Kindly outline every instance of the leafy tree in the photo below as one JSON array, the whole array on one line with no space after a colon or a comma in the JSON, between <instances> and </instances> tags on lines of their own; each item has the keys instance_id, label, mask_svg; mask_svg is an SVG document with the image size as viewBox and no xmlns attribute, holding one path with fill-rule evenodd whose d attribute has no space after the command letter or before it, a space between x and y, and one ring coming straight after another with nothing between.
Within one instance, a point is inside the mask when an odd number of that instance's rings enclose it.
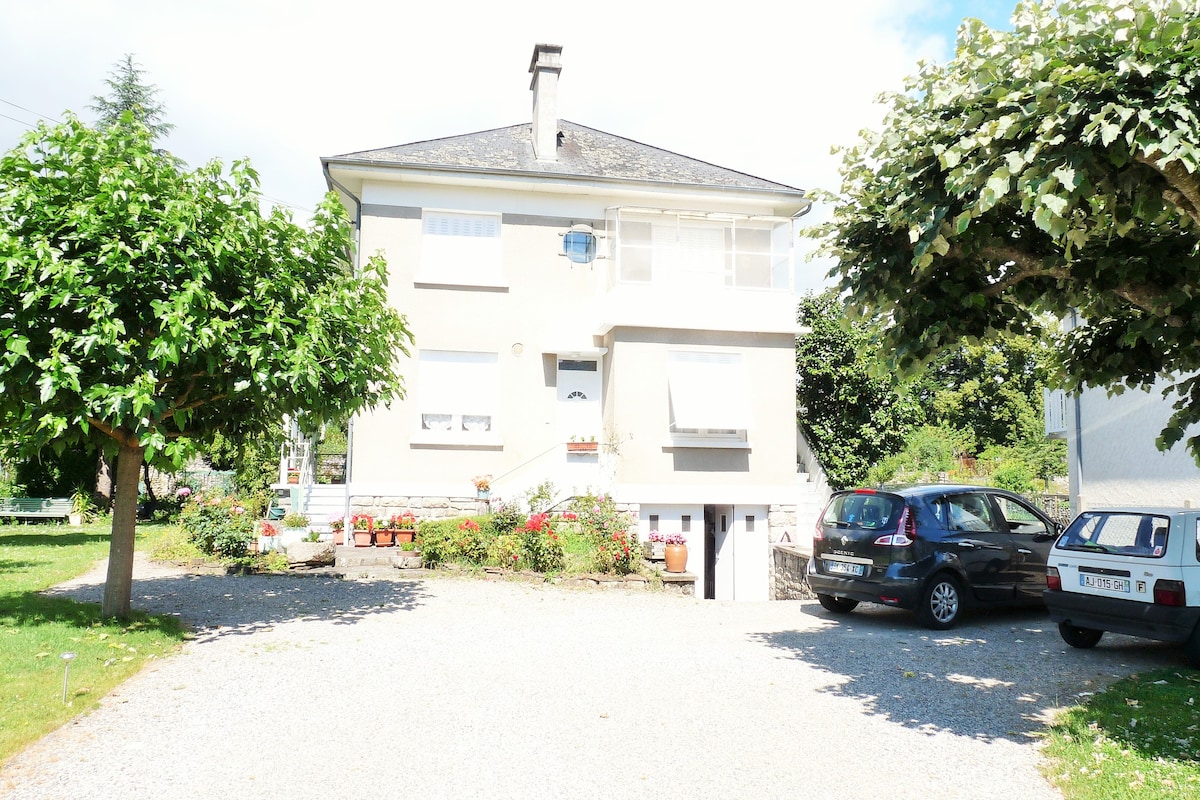
<instances>
[{"instance_id":1,"label":"leafy tree","mask_svg":"<svg viewBox=\"0 0 1200 800\"><path fill-rule=\"evenodd\" d=\"M353 412L403 394L396 356L412 341L404 320L387 304L385 264L373 256L353 275L350 260L350 226L333 195L321 202L308 229L300 228L278 208L263 216L256 174L246 162L235 162L227 173L218 161L189 171L153 148L153 134L127 112L118 124L96 131L69 114L65 124L32 130L17 148L0 158L0 402L0 427L11 432L27 454L87 442L118 454L109 569L103 604L105 617L129 614L138 476L144 462L175 469L191 454L190 438L205 444L217 431L236 440L276 428L283 416L305 413L318 420Z\"/></svg>"},{"instance_id":2,"label":"leafy tree","mask_svg":"<svg viewBox=\"0 0 1200 800\"><path fill-rule=\"evenodd\" d=\"M105 128L120 124L128 112L133 119L149 129L154 139L159 139L167 135L175 126L164 121L164 107L157 99L158 91L156 85L143 83L144 72L134 60L132 54L126 54L123 59L115 64L106 82L110 91L109 96L93 96L93 104L88 108L98 114L97 127Z\"/></svg>"},{"instance_id":3,"label":"leafy tree","mask_svg":"<svg viewBox=\"0 0 1200 800\"><path fill-rule=\"evenodd\" d=\"M1065 387L1147 385L1158 375L1172 377L1181 396L1158 444L1165 449L1184 437L1185 428L1200 418L1200 183L1200 11L1195 3L1181 0L1050 0L1017 4L1011 32L992 30L974 19L960 27L956 58L944 66L924 64L902 93L891 95L885 127L844 152L841 189L830 224L822 227L824 251L840 260L834 271L854 313L886 321L886 345L897 368L913 371L944 350L1000 333L1040 332L1042 311L1061 317L1076 308L1088 323L1066 334L1062 350ZM1200 459L1199 435L1188 438L1188 447Z\"/></svg>"},{"instance_id":4,"label":"leafy tree","mask_svg":"<svg viewBox=\"0 0 1200 800\"><path fill-rule=\"evenodd\" d=\"M880 459L899 450L909 429L922 421L923 415L914 397L900 389L891 374L877 376L873 370L880 359L867 326L861 323L844 325L841 306L831 294L821 296L807 296L799 304L798 321L812 330L798 338L796 352L798 421L809 443L817 454L831 487L840 488L862 483L870 466Z\"/></svg>"},{"instance_id":5,"label":"leafy tree","mask_svg":"<svg viewBox=\"0 0 1200 800\"><path fill-rule=\"evenodd\" d=\"M939 354L914 381L913 391L921 401L929 422L954 429L971 431L980 449L996 444L1011 445L1044 438L1042 391L1046 384L1051 348L1045 341L1029 337L1000 336L989 342L966 344Z\"/></svg>"}]
</instances>

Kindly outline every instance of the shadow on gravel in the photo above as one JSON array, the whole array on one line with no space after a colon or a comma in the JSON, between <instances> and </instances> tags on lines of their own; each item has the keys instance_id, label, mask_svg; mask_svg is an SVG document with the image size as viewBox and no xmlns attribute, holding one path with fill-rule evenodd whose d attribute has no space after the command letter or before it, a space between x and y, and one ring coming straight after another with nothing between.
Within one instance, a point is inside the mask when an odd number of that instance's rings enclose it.
<instances>
[{"instance_id":1,"label":"shadow on gravel","mask_svg":"<svg viewBox=\"0 0 1200 800\"><path fill-rule=\"evenodd\" d=\"M205 575L185 574L133 580L131 605L139 611L176 616L194 631L196 642L223 636L251 634L273 625L295 620L327 620L337 624L354 624L373 614L417 609L429 596L421 581L354 581L322 576L250 575ZM101 602L104 584L88 584L71 588L46 590L45 595L68 597L85 602Z\"/></svg>"},{"instance_id":2,"label":"shadow on gravel","mask_svg":"<svg viewBox=\"0 0 1200 800\"><path fill-rule=\"evenodd\" d=\"M919 627L910 613L882 607L861 606L852 614L834 617L815 604L805 604L803 612L832 623L826 628L753 634L752 638L832 675L835 683L822 690L859 701L867 711L903 726L932 733L943 731L978 739L1023 738L1043 729L1053 708L1077 704L1083 693L1096 692L1118 678L1149 669L1184 666L1184 658L1178 648L1151 641L1108 634L1095 649L1087 651L1068 648L1043 610L1007 610L972 616L951 631L932 631Z\"/></svg>"}]
</instances>

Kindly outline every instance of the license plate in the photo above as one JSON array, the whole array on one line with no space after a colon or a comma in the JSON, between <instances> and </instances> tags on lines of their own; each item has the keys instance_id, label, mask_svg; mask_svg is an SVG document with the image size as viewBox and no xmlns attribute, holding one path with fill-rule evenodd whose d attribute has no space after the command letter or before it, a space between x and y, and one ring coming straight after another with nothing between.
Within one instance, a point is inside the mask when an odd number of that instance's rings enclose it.
<instances>
[{"instance_id":1,"label":"license plate","mask_svg":"<svg viewBox=\"0 0 1200 800\"><path fill-rule=\"evenodd\" d=\"M826 572L832 574L838 574L854 576L862 576L865 571L865 565L838 561L832 561L826 560L824 564Z\"/></svg>"},{"instance_id":2,"label":"license plate","mask_svg":"<svg viewBox=\"0 0 1200 800\"><path fill-rule=\"evenodd\" d=\"M1122 578L1115 578L1090 574L1082 574L1080 577L1080 584L1084 587L1123 593L1129 593L1131 588L1131 580Z\"/></svg>"}]
</instances>

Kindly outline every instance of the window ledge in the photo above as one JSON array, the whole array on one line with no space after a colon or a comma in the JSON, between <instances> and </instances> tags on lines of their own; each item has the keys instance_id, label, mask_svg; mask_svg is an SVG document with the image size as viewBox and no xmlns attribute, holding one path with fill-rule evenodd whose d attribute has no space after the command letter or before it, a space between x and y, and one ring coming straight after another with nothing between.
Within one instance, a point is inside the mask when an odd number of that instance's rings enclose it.
<instances>
[{"instance_id":1,"label":"window ledge","mask_svg":"<svg viewBox=\"0 0 1200 800\"><path fill-rule=\"evenodd\" d=\"M663 445L664 449L696 448L701 449L735 449L750 450L752 445L746 440L735 440L719 438L699 437L672 437Z\"/></svg>"},{"instance_id":2,"label":"window ledge","mask_svg":"<svg viewBox=\"0 0 1200 800\"><path fill-rule=\"evenodd\" d=\"M436 432L420 431L412 436L409 443L411 447L424 448L469 449L503 449L503 438L497 435L486 435L466 437L460 436L440 435Z\"/></svg>"},{"instance_id":3,"label":"window ledge","mask_svg":"<svg viewBox=\"0 0 1200 800\"><path fill-rule=\"evenodd\" d=\"M436 289L470 291L508 292L510 288L508 283L498 278L479 278L471 279L442 275L416 275L413 280L413 287L419 289Z\"/></svg>"}]
</instances>

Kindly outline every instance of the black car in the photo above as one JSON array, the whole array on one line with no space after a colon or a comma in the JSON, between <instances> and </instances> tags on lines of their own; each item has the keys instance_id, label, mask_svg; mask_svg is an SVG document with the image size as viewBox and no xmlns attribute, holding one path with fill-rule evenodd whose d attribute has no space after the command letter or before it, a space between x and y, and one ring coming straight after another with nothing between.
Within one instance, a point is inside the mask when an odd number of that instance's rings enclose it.
<instances>
[{"instance_id":1,"label":"black car","mask_svg":"<svg viewBox=\"0 0 1200 800\"><path fill-rule=\"evenodd\" d=\"M823 607L834 613L849 613L862 601L916 610L919 622L927 628L946 629L956 624L967 605L1042 604L1048 553L1061 527L1019 495L990 487L938 484L891 491L859 489L834 493L817 523L806 579Z\"/></svg>"}]
</instances>

